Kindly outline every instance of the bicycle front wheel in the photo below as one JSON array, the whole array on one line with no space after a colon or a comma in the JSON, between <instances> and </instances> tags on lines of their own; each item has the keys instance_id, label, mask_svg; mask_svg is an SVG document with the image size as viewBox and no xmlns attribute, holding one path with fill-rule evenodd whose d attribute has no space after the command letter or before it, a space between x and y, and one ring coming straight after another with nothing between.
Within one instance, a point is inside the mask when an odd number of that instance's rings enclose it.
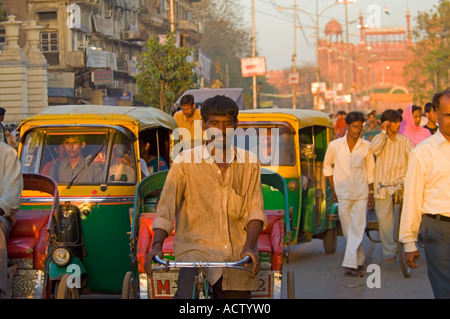
<instances>
[{"instance_id":1,"label":"bicycle front wheel","mask_svg":"<svg viewBox=\"0 0 450 319\"><path fill-rule=\"evenodd\" d=\"M411 273L411 269L406 263L404 256L404 245L399 240L399 231L401 214L402 208L402 204L398 202L395 206L394 211L394 236L397 246L397 250L398 258L403 276L406 278L410 277Z\"/></svg>"}]
</instances>

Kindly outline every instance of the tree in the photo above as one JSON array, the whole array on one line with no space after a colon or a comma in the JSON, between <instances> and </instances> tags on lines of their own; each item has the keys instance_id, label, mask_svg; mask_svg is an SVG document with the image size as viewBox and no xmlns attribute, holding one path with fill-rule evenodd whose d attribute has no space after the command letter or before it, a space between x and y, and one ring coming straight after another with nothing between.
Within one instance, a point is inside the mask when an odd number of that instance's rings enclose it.
<instances>
[{"instance_id":1,"label":"tree","mask_svg":"<svg viewBox=\"0 0 450 319\"><path fill-rule=\"evenodd\" d=\"M202 38L198 47L210 57L212 61L211 70L211 85L222 85L222 87L243 87L246 93L246 106L252 104L252 90L250 89L252 85L252 78L243 78L241 74L241 58L252 57L252 41L251 28L247 25L245 20L242 15L243 11L241 6L234 1L218 0L210 0L206 1L202 1L197 8L197 20L202 21L203 29ZM267 86L265 77L258 77L257 80L264 85L264 91Z\"/></svg>"},{"instance_id":2,"label":"tree","mask_svg":"<svg viewBox=\"0 0 450 319\"><path fill-rule=\"evenodd\" d=\"M413 79L407 83L414 93L414 99L415 103L422 104L430 100L435 92L441 91L449 86L450 58L450 49L448 41L450 26L450 0L440 0L439 4L434 6L429 12L420 12L416 18L417 24L413 31L416 44L413 50L415 57L414 61L409 64L406 69L406 74L411 75Z\"/></svg>"},{"instance_id":3,"label":"tree","mask_svg":"<svg viewBox=\"0 0 450 319\"><path fill-rule=\"evenodd\" d=\"M0 21L6 21L7 19L6 15L6 11L3 8L3 2L0 1Z\"/></svg>"},{"instance_id":4,"label":"tree","mask_svg":"<svg viewBox=\"0 0 450 319\"><path fill-rule=\"evenodd\" d=\"M194 71L195 65L186 59L192 54L192 50L184 47L176 47L176 39L175 34L171 33L166 35L166 41L160 44L157 38L152 38L148 40L146 50L141 54L138 66L139 73L136 77L138 92L137 100L142 102L146 105L159 107L162 110L168 112L170 107L182 93L188 89L195 87L196 79L196 75Z\"/></svg>"}]
</instances>

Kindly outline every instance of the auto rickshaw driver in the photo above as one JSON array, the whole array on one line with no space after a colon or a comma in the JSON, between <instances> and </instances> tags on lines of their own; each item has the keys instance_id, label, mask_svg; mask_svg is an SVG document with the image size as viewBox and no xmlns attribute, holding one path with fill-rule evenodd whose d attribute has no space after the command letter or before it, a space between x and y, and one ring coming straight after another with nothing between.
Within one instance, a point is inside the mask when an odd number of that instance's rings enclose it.
<instances>
[{"instance_id":1,"label":"auto rickshaw driver","mask_svg":"<svg viewBox=\"0 0 450 319\"><path fill-rule=\"evenodd\" d=\"M51 178L58 182L67 183L72 182L76 177L78 181L89 182L100 182L102 175L102 170L99 164L95 162L92 163L82 155L82 151L86 145L86 143L83 136L79 135L70 135L65 138L63 144L65 148L67 157L56 161L56 162L51 165L49 174Z\"/></svg>"}]
</instances>

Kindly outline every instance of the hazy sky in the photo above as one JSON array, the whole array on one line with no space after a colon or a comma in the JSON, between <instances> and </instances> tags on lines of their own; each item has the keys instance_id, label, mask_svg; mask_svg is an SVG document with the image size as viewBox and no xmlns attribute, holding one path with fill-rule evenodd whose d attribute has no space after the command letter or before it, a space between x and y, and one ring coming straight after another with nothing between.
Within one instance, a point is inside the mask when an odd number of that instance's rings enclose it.
<instances>
[{"instance_id":1,"label":"hazy sky","mask_svg":"<svg viewBox=\"0 0 450 319\"><path fill-rule=\"evenodd\" d=\"M292 67L292 56L294 48L294 29L293 10L289 9L277 10L278 7L293 8L295 0L255 0L255 10L256 46L259 56L265 56L267 71ZM436 0L359 0L347 5L349 26L349 42L359 43L359 10L363 12L365 24L369 22L379 23L379 26L406 27L406 9L410 10L412 28L415 26L415 18L418 12L429 11L440 2ZM296 42L297 64L299 66L306 62L315 63L315 34L314 23L316 19L316 3L321 14L318 21L322 38L324 27L333 17L343 25L343 34L345 42L345 4L334 5L336 0L296 0L298 8L310 13L314 20L306 13L298 11L297 30ZM250 28L252 19L251 12L252 0L232 0L242 8L242 13ZM389 15L384 13L384 8L388 9Z\"/></svg>"}]
</instances>

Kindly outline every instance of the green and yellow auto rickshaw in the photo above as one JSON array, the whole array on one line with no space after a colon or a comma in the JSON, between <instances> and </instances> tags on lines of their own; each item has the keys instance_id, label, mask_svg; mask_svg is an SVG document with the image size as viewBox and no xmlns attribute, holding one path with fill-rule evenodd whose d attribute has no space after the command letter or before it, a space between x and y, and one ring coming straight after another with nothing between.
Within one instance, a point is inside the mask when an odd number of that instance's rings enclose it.
<instances>
[{"instance_id":1,"label":"green and yellow auto rickshaw","mask_svg":"<svg viewBox=\"0 0 450 319\"><path fill-rule=\"evenodd\" d=\"M23 173L36 173L48 176L57 182L60 200L59 210L53 217L47 268L53 297L62 298L78 298L80 294L120 294L124 275L129 268L129 247L130 217L133 207L136 186L143 177L140 157L143 150L139 145L140 140L145 146L145 151L151 152L161 162L170 163L170 135L177 125L171 116L155 108L93 105L64 105L47 107L43 112L25 119L20 126L20 142L18 151L22 166ZM51 201L47 197L33 193L25 193L23 200L24 204L40 202L42 206Z\"/></svg>"},{"instance_id":2,"label":"green and yellow auto rickshaw","mask_svg":"<svg viewBox=\"0 0 450 319\"><path fill-rule=\"evenodd\" d=\"M286 180L288 191L288 199L291 218L291 233L285 236L285 246L309 241L313 238L322 238L326 253L334 253L336 248L339 227L337 205L332 199L331 189L323 173L323 162L327 147L334 136L334 130L331 119L323 112L312 110L280 109L272 109L241 110L238 117L238 125L242 130L236 132L236 144L255 152L263 167L278 173ZM272 188L263 185L265 209L278 209L282 206L282 196Z\"/></svg>"}]
</instances>

